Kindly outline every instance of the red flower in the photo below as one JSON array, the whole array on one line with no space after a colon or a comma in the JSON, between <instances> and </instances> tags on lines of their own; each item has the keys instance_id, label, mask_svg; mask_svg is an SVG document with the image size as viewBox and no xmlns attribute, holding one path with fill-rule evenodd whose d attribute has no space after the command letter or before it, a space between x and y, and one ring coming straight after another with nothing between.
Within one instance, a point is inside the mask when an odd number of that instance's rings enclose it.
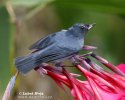
<instances>
[{"instance_id":1,"label":"red flower","mask_svg":"<svg viewBox=\"0 0 125 100\"><path fill-rule=\"evenodd\" d=\"M62 68L62 70L58 70L56 67L52 67L48 65L41 66L36 70L40 73L43 73L43 69L44 70L46 74L50 76L57 84L60 87L64 90L63 84L65 84L71 91L71 93L74 98L74 100L125 100L125 78L123 73L115 66L103 58L99 56L92 54L91 56L95 58L104 65L113 71L115 73L108 72L104 70L98 65L89 59L84 58L81 56L74 57L72 61L77 69L82 72L82 75L84 75L86 79L86 81L82 81L78 79L77 78L78 74L74 74L67 72L65 68Z\"/></svg>"},{"instance_id":2,"label":"red flower","mask_svg":"<svg viewBox=\"0 0 125 100\"><path fill-rule=\"evenodd\" d=\"M62 67L62 69L57 69L57 67L53 67L47 64L46 64L39 66L35 69L40 75L45 75L43 74L50 76L57 84L60 87L65 91L65 89L63 86L64 83L71 91L71 93L74 98L74 100L125 100L125 64L121 64L117 66L114 65L103 58L92 53L89 53L89 54L81 56L78 55L72 58L71 60L72 62L75 66L82 74L86 79L86 81L77 79L80 75L79 74L69 73L66 69L65 70L66 66ZM18 73L10 80L10 81L5 92L4 97L3 95L3 100L8 100L10 96L10 92L11 92L15 82L16 77ZM104 69L87 57L90 56L94 58L106 67L110 69L112 72L105 71ZM58 99L60 100L60 98Z\"/></svg>"}]
</instances>

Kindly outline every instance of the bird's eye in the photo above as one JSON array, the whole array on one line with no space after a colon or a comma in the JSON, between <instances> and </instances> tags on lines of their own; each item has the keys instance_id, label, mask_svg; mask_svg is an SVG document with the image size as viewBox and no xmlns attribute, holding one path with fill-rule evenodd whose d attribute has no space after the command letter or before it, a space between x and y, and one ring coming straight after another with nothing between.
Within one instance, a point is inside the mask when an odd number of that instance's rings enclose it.
<instances>
[{"instance_id":1,"label":"bird's eye","mask_svg":"<svg viewBox=\"0 0 125 100\"><path fill-rule=\"evenodd\" d=\"M84 29L86 27L83 25L82 24L81 29Z\"/></svg>"}]
</instances>

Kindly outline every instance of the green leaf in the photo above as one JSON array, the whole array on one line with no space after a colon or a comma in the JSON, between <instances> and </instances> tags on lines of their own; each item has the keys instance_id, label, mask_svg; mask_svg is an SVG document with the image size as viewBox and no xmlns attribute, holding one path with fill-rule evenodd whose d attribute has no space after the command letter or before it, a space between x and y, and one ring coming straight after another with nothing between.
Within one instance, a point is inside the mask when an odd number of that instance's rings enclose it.
<instances>
[{"instance_id":1,"label":"green leaf","mask_svg":"<svg viewBox=\"0 0 125 100\"><path fill-rule=\"evenodd\" d=\"M63 7L64 9L68 9L77 8L77 9L90 11L101 12L116 14L125 14L125 5L124 7L125 1L121 0L107 0L103 1L97 0L79 0L75 1L77 0L72 0L72 3L71 0L58 0L54 2L58 7L58 8Z\"/></svg>"},{"instance_id":2,"label":"green leaf","mask_svg":"<svg viewBox=\"0 0 125 100\"><path fill-rule=\"evenodd\" d=\"M0 6L0 95L2 95L6 87L9 80L10 80L11 68L13 62L12 51L14 49L12 45L13 45L12 40L13 42L13 36L12 29L11 31L13 25L10 22L9 15L5 6Z\"/></svg>"}]
</instances>

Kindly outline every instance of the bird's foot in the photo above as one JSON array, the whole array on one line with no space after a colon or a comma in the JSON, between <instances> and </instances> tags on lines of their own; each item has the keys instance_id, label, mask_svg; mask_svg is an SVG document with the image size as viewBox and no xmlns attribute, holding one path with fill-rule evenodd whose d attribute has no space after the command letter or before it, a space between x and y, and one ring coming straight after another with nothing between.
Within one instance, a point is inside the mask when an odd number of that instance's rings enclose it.
<instances>
[{"instance_id":1,"label":"bird's foot","mask_svg":"<svg viewBox=\"0 0 125 100\"><path fill-rule=\"evenodd\" d=\"M57 69L58 70L62 71L64 69L62 68L66 66L61 62L57 62L59 63L55 63L55 65Z\"/></svg>"}]
</instances>

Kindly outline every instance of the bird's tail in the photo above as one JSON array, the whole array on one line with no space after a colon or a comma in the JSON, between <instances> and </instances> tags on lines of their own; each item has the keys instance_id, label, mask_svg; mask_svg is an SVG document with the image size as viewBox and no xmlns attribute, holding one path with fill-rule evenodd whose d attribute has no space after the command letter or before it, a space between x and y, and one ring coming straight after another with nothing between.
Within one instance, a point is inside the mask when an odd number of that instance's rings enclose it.
<instances>
[{"instance_id":1,"label":"bird's tail","mask_svg":"<svg viewBox=\"0 0 125 100\"><path fill-rule=\"evenodd\" d=\"M24 74L25 74L29 71L36 67L37 66L35 61L33 57L31 56L33 55L26 55L28 56L20 57L16 58L15 60L15 64L18 71Z\"/></svg>"}]
</instances>

